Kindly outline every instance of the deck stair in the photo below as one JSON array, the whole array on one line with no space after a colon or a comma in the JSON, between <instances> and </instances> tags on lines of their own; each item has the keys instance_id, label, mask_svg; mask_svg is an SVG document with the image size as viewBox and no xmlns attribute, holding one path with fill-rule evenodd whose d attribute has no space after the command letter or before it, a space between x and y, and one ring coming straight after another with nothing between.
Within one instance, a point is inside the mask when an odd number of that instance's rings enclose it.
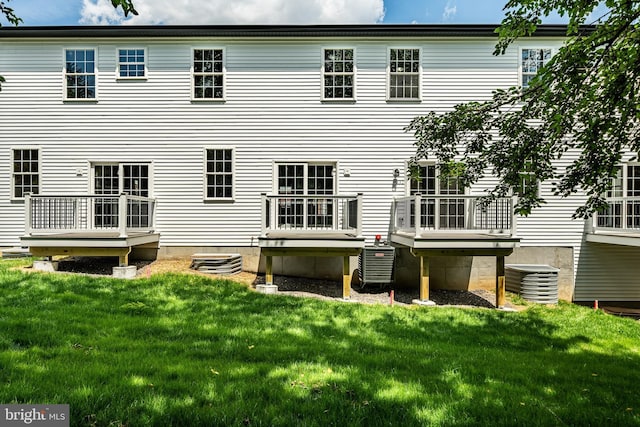
<instances>
[{"instance_id":1,"label":"deck stair","mask_svg":"<svg viewBox=\"0 0 640 427\"><path fill-rule=\"evenodd\" d=\"M242 256L238 254L206 253L198 253L191 256L192 260L190 268L205 273L224 275L231 275L239 273L242 271Z\"/></svg>"}]
</instances>

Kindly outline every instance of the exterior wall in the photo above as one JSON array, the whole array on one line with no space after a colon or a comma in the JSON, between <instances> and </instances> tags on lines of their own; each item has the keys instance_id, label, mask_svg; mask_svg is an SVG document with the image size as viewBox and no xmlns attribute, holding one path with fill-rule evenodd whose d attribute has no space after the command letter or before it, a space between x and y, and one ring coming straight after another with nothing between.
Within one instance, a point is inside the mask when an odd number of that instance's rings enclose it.
<instances>
[{"instance_id":1,"label":"exterior wall","mask_svg":"<svg viewBox=\"0 0 640 427\"><path fill-rule=\"evenodd\" d=\"M0 72L6 79L0 95L0 181L9 184L11 148L39 147L41 159L41 194L89 194L91 162L151 162L152 194L157 200L157 230L161 232L160 255L185 251L185 256L198 251L237 248L253 258L247 265L254 266L260 231L260 193L274 192L274 165L280 161L335 161L338 193L363 193L363 232L368 242L388 230L392 197L406 195L406 161L413 153L413 136L402 131L412 118L429 111L443 112L460 102L488 99L493 89L519 84L519 47L559 47L560 39L527 39L498 57L492 55L495 38L440 38L386 39L374 38L296 39L278 38L184 39L4 39L0 47ZM567 287L572 288L574 267L594 258L583 254L583 222L570 219L583 197L560 199L553 196L551 186L540 186L548 203L528 217L518 219L519 255L550 249L563 252L562 261L543 257L542 261L565 270ZM422 60L422 102L387 102L386 97L388 47L420 47ZM66 47L96 48L98 69L97 102L63 102L63 52ZM355 48L356 102L321 102L321 68L323 47ZM191 51L192 47L225 48L225 102L191 101ZM204 201L204 149L217 147L234 148L234 200L229 202ZM10 185L0 185L0 246L17 246L24 231L24 203L10 199ZM148 79L125 81L116 79L116 54L118 47L146 47ZM470 286L488 286L485 272L492 268L481 260L448 260L443 268L456 287L469 267ZM327 261L312 261L308 271L318 273L335 268ZM573 248L574 266L567 264L562 248ZM494 179L488 178L469 191L477 194ZM590 283L591 275L576 274L577 279ZM276 271L298 263L285 261ZM393 170L400 169L402 178L394 179Z\"/></svg>"},{"instance_id":2,"label":"exterior wall","mask_svg":"<svg viewBox=\"0 0 640 427\"><path fill-rule=\"evenodd\" d=\"M489 256L436 256L429 259L430 274L430 287L434 289L463 290L473 290L478 289L495 290L496 284L496 258ZM572 301L574 287L573 248L553 247L521 247L515 249L512 255L505 258L505 264L534 264L551 265L560 269L558 276L558 283L559 297L564 300ZM397 257L396 268L396 287L416 287L419 280L419 259L411 255L408 249L396 250Z\"/></svg>"}]
</instances>

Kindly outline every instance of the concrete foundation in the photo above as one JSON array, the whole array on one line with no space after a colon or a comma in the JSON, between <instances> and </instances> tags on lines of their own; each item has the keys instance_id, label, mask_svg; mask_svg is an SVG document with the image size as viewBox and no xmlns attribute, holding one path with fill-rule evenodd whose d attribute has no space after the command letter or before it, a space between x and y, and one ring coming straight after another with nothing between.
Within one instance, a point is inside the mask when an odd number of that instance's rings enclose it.
<instances>
[{"instance_id":1,"label":"concrete foundation","mask_svg":"<svg viewBox=\"0 0 640 427\"><path fill-rule=\"evenodd\" d=\"M263 284L259 284L261 285L256 285L256 291L260 293L267 294L276 294L278 291L278 287L275 285Z\"/></svg>"},{"instance_id":2,"label":"concrete foundation","mask_svg":"<svg viewBox=\"0 0 640 427\"><path fill-rule=\"evenodd\" d=\"M58 270L58 263L59 262L55 261L34 260L33 264L33 268L35 271L50 272L54 272Z\"/></svg>"},{"instance_id":3,"label":"concrete foundation","mask_svg":"<svg viewBox=\"0 0 640 427\"><path fill-rule=\"evenodd\" d=\"M136 277L136 274L137 270L136 266L126 266L122 267L113 267L113 278L128 279L132 279Z\"/></svg>"}]
</instances>

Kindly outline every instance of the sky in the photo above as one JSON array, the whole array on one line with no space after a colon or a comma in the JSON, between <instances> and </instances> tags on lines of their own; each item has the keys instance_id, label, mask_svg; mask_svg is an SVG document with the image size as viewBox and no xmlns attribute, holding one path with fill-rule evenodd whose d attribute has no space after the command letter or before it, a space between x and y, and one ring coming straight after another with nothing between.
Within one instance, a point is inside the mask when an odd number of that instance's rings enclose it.
<instances>
[{"instance_id":1,"label":"sky","mask_svg":"<svg viewBox=\"0 0 640 427\"><path fill-rule=\"evenodd\" d=\"M122 25L235 24L375 24L499 24L504 14L503 7L507 0L132 0L140 15L126 18L112 7L110 0L9 0L8 4L23 21L22 25ZM550 24L567 22L559 16L552 16L543 22ZM0 19L1 25L7 25L6 21Z\"/></svg>"}]
</instances>

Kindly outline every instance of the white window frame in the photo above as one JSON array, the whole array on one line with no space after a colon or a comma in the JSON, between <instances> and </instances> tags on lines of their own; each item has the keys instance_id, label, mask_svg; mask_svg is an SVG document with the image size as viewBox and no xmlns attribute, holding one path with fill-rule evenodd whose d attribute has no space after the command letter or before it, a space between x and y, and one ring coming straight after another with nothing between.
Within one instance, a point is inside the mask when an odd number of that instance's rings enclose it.
<instances>
[{"instance_id":1,"label":"white window frame","mask_svg":"<svg viewBox=\"0 0 640 427\"><path fill-rule=\"evenodd\" d=\"M536 191L536 196L539 197L541 193L541 182L537 175L534 171L528 170L528 165L532 163L526 160L525 165L525 169L518 172L519 183L517 187L512 188L512 193L519 197L521 197L526 187L526 181L528 180L535 181L530 184L535 187Z\"/></svg>"},{"instance_id":2,"label":"white window frame","mask_svg":"<svg viewBox=\"0 0 640 427\"><path fill-rule=\"evenodd\" d=\"M463 193L457 194L442 194L440 191L440 187L439 166L437 162L429 161L421 162L417 165L421 167L435 166L435 193L430 196L449 196L464 195L468 195L470 191L470 187L465 187ZM405 193L407 196L411 196L411 177L408 177L407 173L404 174L407 176ZM405 170L408 171L409 170L409 166L405 162ZM424 196L428 196L430 195L423 192L419 193Z\"/></svg>"},{"instance_id":3,"label":"white window frame","mask_svg":"<svg viewBox=\"0 0 640 427\"><path fill-rule=\"evenodd\" d=\"M190 87L191 92L190 97L193 102L223 102L226 100L227 84L226 77L227 73L226 66L226 60L227 56L226 52L226 48L218 46L219 47L205 46L194 46L191 48L190 65L190 76L191 80ZM195 96L195 91L196 87L195 82L196 75L210 75L214 76L221 74L222 80L222 97L218 98L214 97L209 98L205 97L200 98ZM211 71L206 73L202 72L196 72L194 67L195 57L195 52L198 50L209 50L214 51L218 50L222 51L222 71L220 72Z\"/></svg>"},{"instance_id":4,"label":"white window frame","mask_svg":"<svg viewBox=\"0 0 640 427\"><path fill-rule=\"evenodd\" d=\"M11 190L10 188L11 200L17 201L24 200L24 195L20 197L16 195L15 178L16 175L38 175L38 193L33 194L42 194L42 160L41 155L42 151L40 147L32 146L21 146L19 147L10 147L10 159L11 163L10 169L11 173L10 182ZM17 151L36 150L38 155L37 165L38 169L37 174L31 172L27 174L23 173L24 172L16 173L14 167L15 155L15 151Z\"/></svg>"},{"instance_id":5,"label":"white window frame","mask_svg":"<svg viewBox=\"0 0 640 427\"><path fill-rule=\"evenodd\" d=\"M543 60L543 65L546 65L550 59L554 56L555 52L553 47L547 46L520 46L518 53L518 82L520 87L525 89L529 86L524 87L524 76L525 74L533 76L538 73L524 72L523 65L523 60L522 55L525 50L550 50L550 58L545 63Z\"/></svg>"},{"instance_id":6,"label":"white window frame","mask_svg":"<svg viewBox=\"0 0 640 427\"><path fill-rule=\"evenodd\" d=\"M321 98L323 102L356 102L357 73L357 55L356 48L352 46L323 46L321 50ZM352 56L353 70L350 72L327 72L325 69L325 50L341 50L343 51L348 50L352 51ZM352 78L352 97L325 97L325 77L330 75L333 76L341 76L345 77L350 75Z\"/></svg>"},{"instance_id":7,"label":"white window frame","mask_svg":"<svg viewBox=\"0 0 640 427\"><path fill-rule=\"evenodd\" d=\"M423 80L423 51L421 47L415 46L389 46L387 49L387 62L386 73L387 77L386 88L386 98L388 102L422 102ZM392 75L391 68L391 52L394 50L418 50L419 60L418 71L417 75L418 81L418 97L391 97L391 80ZM400 73L396 72L394 73L401 75L413 75L413 72L407 73L404 72Z\"/></svg>"},{"instance_id":8,"label":"white window frame","mask_svg":"<svg viewBox=\"0 0 640 427\"><path fill-rule=\"evenodd\" d=\"M326 166L333 165L334 186L333 190L335 195L339 194L339 162L335 160L293 160L289 161L285 160L279 160L273 162L272 168L273 194L279 194L278 181L279 176L278 171L278 167L282 165L291 165L295 166L302 165L304 170L303 195L309 195L308 190L308 177L309 179L308 170L309 166Z\"/></svg>"},{"instance_id":9,"label":"white window frame","mask_svg":"<svg viewBox=\"0 0 640 427\"><path fill-rule=\"evenodd\" d=\"M98 88L99 84L99 79L98 58L99 52L97 47L93 46L65 46L62 50L62 77L63 99L66 102L98 102L99 94ZM94 73L82 73L85 74L93 74L95 80L94 91L94 97L90 98L87 97L83 98L69 98L67 95L67 78L66 55L69 50L77 51L78 50L92 50L94 53Z\"/></svg>"},{"instance_id":10,"label":"white window frame","mask_svg":"<svg viewBox=\"0 0 640 427\"><path fill-rule=\"evenodd\" d=\"M132 46L121 46L116 48L116 61L117 65L116 70L116 80L148 80L148 69L147 65L148 55L148 51L146 47ZM120 50L127 50L143 51L144 58L142 63L138 62L126 62L124 63L120 61ZM121 76L121 65L139 65L143 64L144 76Z\"/></svg>"},{"instance_id":11,"label":"white window frame","mask_svg":"<svg viewBox=\"0 0 640 427\"><path fill-rule=\"evenodd\" d=\"M235 200L236 180L236 151L234 146L208 146L203 148L203 199L208 202L227 202ZM231 173L223 172L219 173L213 172L209 173L207 168L208 162L207 155L209 150L231 150ZM231 197L212 197L208 196L208 175L217 175L215 174L231 175Z\"/></svg>"},{"instance_id":12,"label":"white window frame","mask_svg":"<svg viewBox=\"0 0 640 427\"><path fill-rule=\"evenodd\" d=\"M153 178L154 174L154 169L153 162L149 161L128 161L106 160L93 160L89 162L89 190L90 194L95 194L95 166L118 166L118 194L122 193L124 186L124 166L148 166L148 197L153 199L154 189L154 182Z\"/></svg>"}]
</instances>

